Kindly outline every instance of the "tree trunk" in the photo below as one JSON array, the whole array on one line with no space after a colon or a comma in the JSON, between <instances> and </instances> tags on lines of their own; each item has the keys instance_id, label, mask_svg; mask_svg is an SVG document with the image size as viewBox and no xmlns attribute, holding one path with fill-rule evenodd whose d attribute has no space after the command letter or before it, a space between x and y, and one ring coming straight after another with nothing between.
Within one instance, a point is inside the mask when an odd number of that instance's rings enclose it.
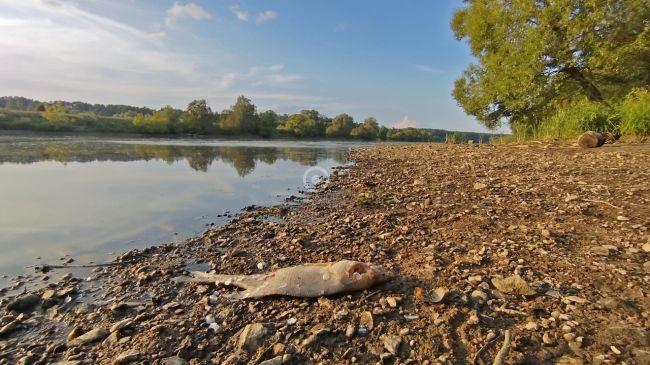
<instances>
[{"instance_id":1,"label":"tree trunk","mask_svg":"<svg viewBox=\"0 0 650 365\"><path fill-rule=\"evenodd\" d=\"M567 67L561 71L567 74L567 75L578 83L585 93L589 100L602 103L606 103L605 102L599 89L583 74L579 68L575 67Z\"/></svg>"}]
</instances>

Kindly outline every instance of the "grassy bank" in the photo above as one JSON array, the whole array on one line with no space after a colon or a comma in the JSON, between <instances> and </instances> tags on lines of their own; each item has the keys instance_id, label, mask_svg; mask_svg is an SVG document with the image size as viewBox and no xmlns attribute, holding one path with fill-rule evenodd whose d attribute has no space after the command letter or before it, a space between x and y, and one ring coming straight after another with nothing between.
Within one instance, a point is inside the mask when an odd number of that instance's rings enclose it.
<instances>
[{"instance_id":1,"label":"grassy bank","mask_svg":"<svg viewBox=\"0 0 650 365\"><path fill-rule=\"evenodd\" d=\"M636 89L621 101L613 105L582 100L570 105L559 107L547 118L538 123L522 125L512 125L513 134L508 136L498 136L492 139L493 142L505 142L531 140L555 141L574 141L578 136L586 131L596 131L604 134L608 140L613 141L618 139L644 141L650 137L650 92L646 89Z\"/></svg>"}]
</instances>

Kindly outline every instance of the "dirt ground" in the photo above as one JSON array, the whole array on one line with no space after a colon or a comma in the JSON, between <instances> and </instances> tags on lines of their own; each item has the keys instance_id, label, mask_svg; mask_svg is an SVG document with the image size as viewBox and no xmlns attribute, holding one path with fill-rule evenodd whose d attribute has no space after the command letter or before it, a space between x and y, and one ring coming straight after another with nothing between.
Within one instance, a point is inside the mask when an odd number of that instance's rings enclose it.
<instances>
[{"instance_id":1,"label":"dirt ground","mask_svg":"<svg viewBox=\"0 0 650 365\"><path fill-rule=\"evenodd\" d=\"M650 145L609 145L595 149L533 143L521 145L388 145L354 151L351 155L354 166L337 169L308 199L275 207L250 207L225 226L214 227L182 244L165 244L123 254L114 266L98 267L87 280L68 276L31 296L0 298L4 313L0 323L0 364L47 364L59 361L68 364L375 364L650 364ZM377 264L394 274L387 282L365 291L319 299L275 297L247 300L229 300L230 288L175 282L174 278L195 270L232 274L255 274L302 263L338 261L344 258Z\"/></svg>"}]
</instances>

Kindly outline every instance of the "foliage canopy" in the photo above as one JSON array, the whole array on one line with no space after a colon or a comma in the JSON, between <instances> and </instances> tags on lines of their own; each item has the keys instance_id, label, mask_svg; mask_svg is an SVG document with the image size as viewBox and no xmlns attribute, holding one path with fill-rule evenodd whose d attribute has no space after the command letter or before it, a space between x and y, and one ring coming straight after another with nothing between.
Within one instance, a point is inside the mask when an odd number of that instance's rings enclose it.
<instances>
[{"instance_id":1,"label":"foliage canopy","mask_svg":"<svg viewBox=\"0 0 650 365\"><path fill-rule=\"evenodd\" d=\"M585 98L592 102L610 105L620 100L635 87L648 87L650 81L650 0L466 0L465 5L454 14L451 26L458 40L466 39L477 62L470 65L456 82L453 95L463 109L488 127L493 128L507 120L512 125L536 125L553 113L555 108L570 105Z\"/></svg>"}]
</instances>

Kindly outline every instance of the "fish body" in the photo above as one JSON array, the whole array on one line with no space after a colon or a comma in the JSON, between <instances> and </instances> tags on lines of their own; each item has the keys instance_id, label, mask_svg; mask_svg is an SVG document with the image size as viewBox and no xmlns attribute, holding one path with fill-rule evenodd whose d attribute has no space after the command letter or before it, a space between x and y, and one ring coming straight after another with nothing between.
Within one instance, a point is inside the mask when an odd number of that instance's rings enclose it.
<instances>
[{"instance_id":1,"label":"fish body","mask_svg":"<svg viewBox=\"0 0 650 365\"><path fill-rule=\"evenodd\" d=\"M216 283L220 285L235 286L245 289L234 296L242 299L249 298L257 298L275 295L297 297L319 297L367 289L386 280L388 275L378 266L356 261L342 260L334 263L312 263L283 268L267 274L243 275L223 275L198 272L192 272L193 278L188 281L207 283Z\"/></svg>"}]
</instances>

